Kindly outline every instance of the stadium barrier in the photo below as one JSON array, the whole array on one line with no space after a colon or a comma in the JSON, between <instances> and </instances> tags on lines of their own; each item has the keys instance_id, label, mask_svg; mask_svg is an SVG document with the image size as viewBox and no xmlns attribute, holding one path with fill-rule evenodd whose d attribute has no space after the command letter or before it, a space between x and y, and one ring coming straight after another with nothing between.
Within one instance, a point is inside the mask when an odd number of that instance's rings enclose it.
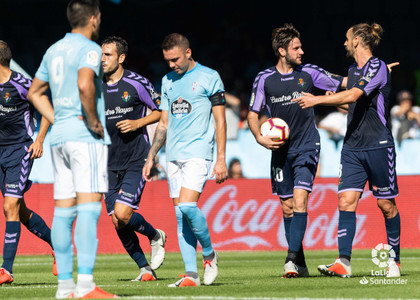
<instances>
[{"instance_id":1,"label":"stadium barrier","mask_svg":"<svg viewBox=\"0 0 420 300\"><path fill-rule=\"evenodd\" d=\"M207 218L213 244L217 250L287 250L287 243L285 239L281 208L278 198L272 195L269 179L237 179L218 185L213 179L208 182L200 199L199 206ZM337 225L338 221L337 200L337 178L318 178L309 199L309 219L304 241L304 249L337 249ZM178 251L175 214L171 200L168 196L168 187L166 181L156 181L147 184L140 205L140 211L149 222L168 233L167 251ZM397 202L402 222L401 248L420 248L420 204L417 200L420 190L420 176L398 176L400 192ZM365 190L357 211L357 231L354 243L356 249L370 249L381 243L387 243L383 217L371 192ZM34 184L25 197L28 206L42 216L49 226L52 222L54 201L52 184ZM99 221L98 234L99 242L98 253L125 253L104 206ZM50 252L46 243L38 239L23 226L18 250L18 254L46 254ZM1 213L0 222L1 229L0 246L3 249L5 218ZM141 244L146 252L150 251L149 241L140 235Z\"/></svg>"}]
</instances>

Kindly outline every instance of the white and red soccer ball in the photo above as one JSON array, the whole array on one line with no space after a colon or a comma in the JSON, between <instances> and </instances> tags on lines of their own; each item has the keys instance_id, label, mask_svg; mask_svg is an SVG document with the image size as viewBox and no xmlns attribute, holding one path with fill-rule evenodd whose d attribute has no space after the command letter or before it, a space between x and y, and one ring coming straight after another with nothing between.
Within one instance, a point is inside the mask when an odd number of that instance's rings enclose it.
<instances>
[{"instance_id":1,"label":"white and red soccer ball","mask_svg":"<svg viewBox=\"0 0 420 300\"><path fill-rule=\"evenodd\" d=\"M265 136L270 137L275 141L285 141L289 138L290 130L288 125L285 121L280 118L270 118L261 125L260 131L262 136Z\"/></svg>"}]
</instances>

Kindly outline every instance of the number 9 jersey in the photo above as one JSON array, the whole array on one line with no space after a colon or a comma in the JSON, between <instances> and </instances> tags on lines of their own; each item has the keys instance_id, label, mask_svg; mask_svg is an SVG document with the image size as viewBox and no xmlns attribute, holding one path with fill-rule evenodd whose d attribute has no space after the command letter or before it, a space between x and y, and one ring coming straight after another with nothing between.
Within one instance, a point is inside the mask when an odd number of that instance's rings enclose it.
<instances>
[{"instance_id":1,"label":"number 9 jersey","mask_svg":"<svg viewBox=\"0 0 420 300\"><path fill-rule=\"evenodd\" d=\"M105 128L105 110L104 101L102 93L102 82L103 72L101 62L102 52L99 45L80 34L76 33L67 33L64 38L55 43L48 49L36 74L36 78L49 83L52 96L52 101L54 109L54 125L52 126L50 138L51 146L68 141L74 141L90 143L101 142L99 143L110 144L110 139L106 129L104 139L99 139L89 131L84 122L80 117L84 115L79 94L78 81L78 70L85 68L89 68L93 70L95 74L94 82L96 89L95 95L97 108L97 115L103 127Z\"/></svg>"}]
</instances>

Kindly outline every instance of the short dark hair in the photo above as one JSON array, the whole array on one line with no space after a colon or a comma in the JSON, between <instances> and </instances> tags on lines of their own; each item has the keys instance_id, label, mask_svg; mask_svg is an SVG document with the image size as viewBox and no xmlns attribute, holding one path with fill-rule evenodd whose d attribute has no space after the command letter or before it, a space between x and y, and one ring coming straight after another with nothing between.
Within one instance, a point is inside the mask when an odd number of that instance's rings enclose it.
<instances>
[{"instance_id":1,"label":"short dark hair","mask_svg":"<svg viewBox=\"0 0 420 300\"><path fill-rule=\"evenodd\" d=\"M282 48L287 50L289 43L295 38L300 38L300 34L298 30L290 23L286 23L282 27L273 29L271 41L272 41L272 47L276 57L279 57L279 53L277 49Z\"/></svg>"},{"instance_id":2,"label":"short dark hair","mask_svg":"<svg viewBox=\"0 0 420 300\"><path fill-rule=\"evenodd\" d=\"M86 26L91 16L97 16L100 11L99 0L71 0L67 7L67 18L69 22L72 29Z\"/></svg>"},{"instance_id":3,"label":"short dark hair","mask_svg":"<svg viewBox=\"0 0 420 300\"><path fill-rule=\"evenodd\" d=\"M368 47L371 51L379 44L381 37L383 33L383 28L378 23L374 23L370 25L366 23L361 23L351 27L352 33L353 33L353 37L357 37L356 36L361 38L364 45Z\"/></svg>"},{"instance_id":4,"label":"short dark hair","mask_svg":"<svg viewBox=\"0 0 420 300\"><path fill-rule=\"evenodd\" d=\"M128 51L128 43L123 38L116 36L109 36L104 39L101 44L102 46L105 44L110 44L115 43L118 57L122 54L127 55Z\"/></svg>"},{"instance_id":5,"label":"short dark hair","mask_svg":"<svg viewBox=\"0 0 420 300\"><path fill-rule=\"evenodd\" d=\"M11 66L10 65L10 62L12 58L12 55L11 50L8 44L4 41L0 40L0 65L7 67Z\"/></svg>"},{"instance_id":6,"label":"short dark hair","mask_svg":"<svg viewBox=\"0 0 420 300\"><path fill-rule=\"evenodd\" d=\"M186 49L190 48L190 44L188 40L184 35L177 33L174 33L167 35L164 39L162 43L162 49L165 50L169 50L177 46Z\"/></svg>"}]
</instances>

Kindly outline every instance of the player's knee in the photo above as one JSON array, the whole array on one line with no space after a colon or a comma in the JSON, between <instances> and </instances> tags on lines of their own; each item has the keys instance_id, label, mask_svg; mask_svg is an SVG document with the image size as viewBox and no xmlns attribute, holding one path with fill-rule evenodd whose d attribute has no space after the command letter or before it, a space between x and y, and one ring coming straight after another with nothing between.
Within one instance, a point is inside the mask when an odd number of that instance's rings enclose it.
<instances>
[{"instance_id":1,"label":"player's knee","mask_svg":"<svg viewBox=\"0 0 420 300\"><path fill-rule=\"evenodd\" d=\"M340 211L355 211L357 203L357 199L352 198L345 195L339 195L339 204L338 206Z\"/></svg>"},{"instance_id":2,"label":"player's knee","mask_svg":"<svg viewBox=\"0 0 420 300\"><path fill-rule=\"evenodd\" d=\"M117 224L122 222L122 223L126 224L129 222L133 212L132 211L128 211L124 209L118 209L116 208L114 212L114 215L116 219L116 223L113 224L117 226L119 225ZM114 218L113 219L114 221Z\"/></svg>"},{"instance_id":3,"label":"player's knee","mask_svg":"<svg viewBox=\"0 0 420 300\"><path fill-rule=\"evenodd\" d=\"M17 216L19 215L19 205L17 201L4 201L3 205L3 209L6 217Z\"/></svg>"},{"instance_id":4,"label":"player's knee","mask_svg":"<svg viewBox=\"0 0 420 300\"><path fill-rule=\"evenodd\" d=\"M394 199L378 199L377 204L378 206L381 210L385 218L390 218L396 215L397 211L396 205Z\"/></svg>"}]
</instances>

